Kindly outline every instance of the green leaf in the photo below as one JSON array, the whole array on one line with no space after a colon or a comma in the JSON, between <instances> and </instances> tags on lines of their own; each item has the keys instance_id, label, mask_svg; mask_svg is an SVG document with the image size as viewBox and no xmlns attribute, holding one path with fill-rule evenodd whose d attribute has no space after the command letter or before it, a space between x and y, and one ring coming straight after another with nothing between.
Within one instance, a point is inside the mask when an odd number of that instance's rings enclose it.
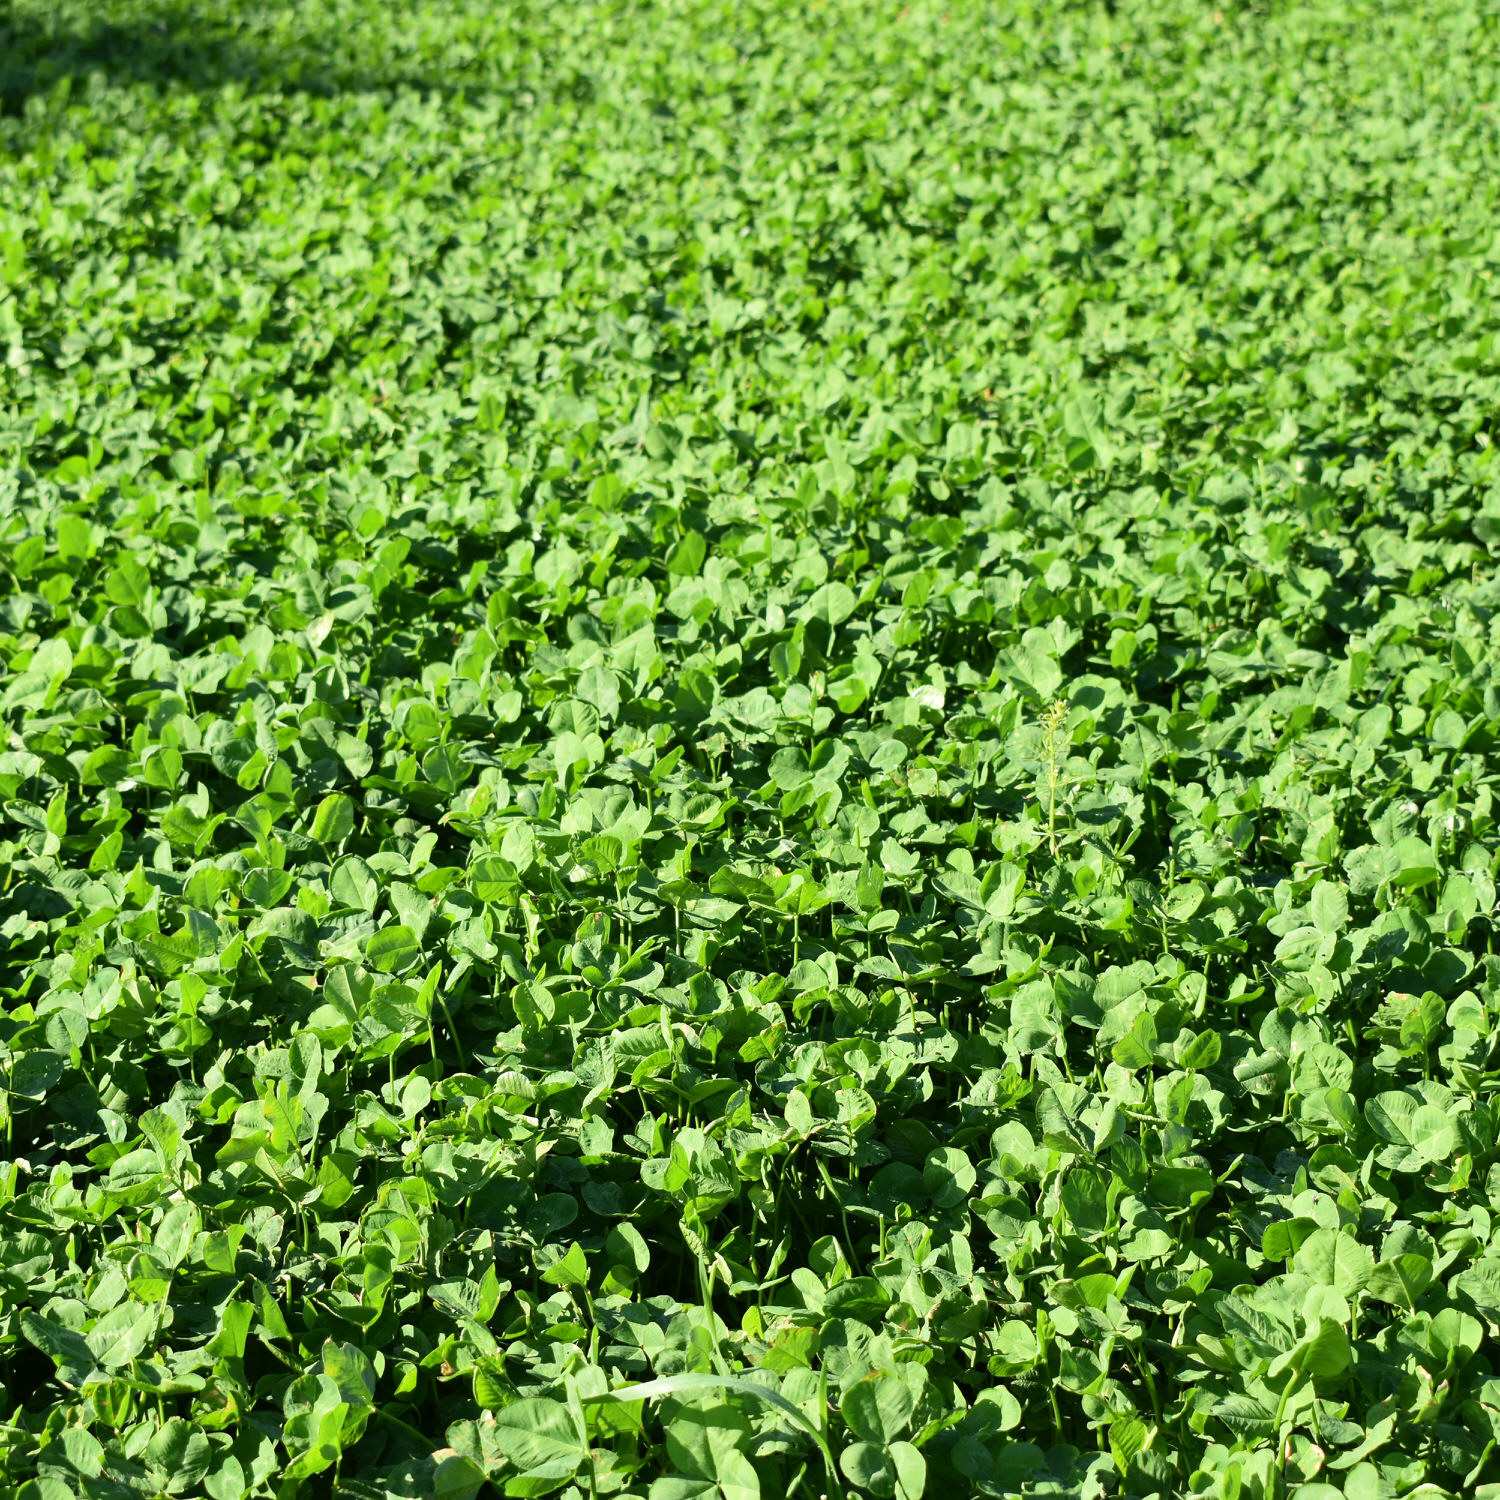
<instances>
[{"instance_id":1,"label":"green leaf","mask_svg":"<svg viewBox=\"0 0 1500 1500\"><path fill-rule=\"evenodd\" d=\"M64 562L85 560L93 551L92 532L88 522L76 514L65 513L57 519L57 539L59 556Z\"/></svg>"},{"instance_id":2,"label":"green leaf","mask_svg":"<svg viewBox=\"0 0 1500 1500\"><path fill-rule=\"evenodd\" d=\"M728 1390L764 1401L813 1439L823 1459L827 1473L832 1481L835 1472L832 1455L820 1431L802 1410L777 1392L739 1377L701 1373L686 1373L589 1395L585 1400L588 1404L603 1402L630 1403L672 1397L699 1395L718 1390Z\"/></svg>"},{"instance_id":3,"label":"green leaf","mask_svg":"<svg viewBox=\"0 0 1500 1500\"><path fill-rule=\"evenodd\" d=\"M349 855L336 862L329 877L329 894L335 904L371 913L377 905L379 896L379 883L375 873L364 859L356 855Z\"/></svg>"},{"instance_id":4,"label":"green leaf","mask_svg":"<svg viewBox=\"0 0 1500 1500\"><path fill-rule=\"evenodd\" d=\"M125 558L105 578L104 593L111 602L121 605L138 606L145 602L150 586L150 576L148 570L134 559Z\"/></svg>"},{"instance_id":5,"label":"green leaf","mask_svg":"<svg viewBox=\"0 0 1500 1500\"><path fill-rule=\"evenodd\" d=\"M77 1388L85 1384L96 1369L96 1358L89 1344L81 1334L29 1311L23 1311L20 1320L21 1330L30 1343L52 1358L57 1369L58 1378L67 1385Z\"/></svg>"},{"instance_id":6,"label":"green leaf","mask_svg":"<svg viewBox=\"0 0 1500 1500\"><path fill-rule=\"evenodd\" d=\"M403 973L409 971L421 958L421 946L411 928L403 924L396 924L382 928L367 939L364 945L364 957L371 967L381 973Z\"/></svg>"},{"instance_id":7,"label":"green leaf","mask_svg":"<svg viewBox=\"0 0 1500 1500\"><path fill-rule=\"evenodd\" d=\"M1310 1218L1303 1216L1287 1220L1276 1221L1267 1226L1262 1239L1262 1253L1268 1261L1284 1261L1296 1253L1303 1244L1314 1234L1320 1232L1317 1222Z\"/></svg>"},{"instance_id":8,"label":"green leaf","mask_svg":"<svg viewBox=\"0 0 1500 1500\"><path fill-rule=\"evenodd\" d=\"M1428 1257L1415 1253L1406 1253L1376 1264L1371 1271L1366 1286L1369 1296L1413 1310L1417 1301L1434 1281L1433 1265Z\"/></svg>"},{"instance_id":9,"label":"green leaf","mask_svg":"<svg viewBox=\"0 0 1500 1500\"><path fill-rule=\"evenodd\" d=\"M1414 890L1439 881L1440 874L1435 856L1429 843L1424 839L1414 836L1408 836L1397 841L1389 852L1391 868L1398 883L1407 890Z\"/></svg>"},{"instance_id":10,"label":"green leaf","mask_svg":"<svg viewBox=\"0 0 1500 1500\"><path fill-rule=\"evenodd\" d=\"M1315 1332L1294 1351L1290 1359L1294 1366L1315 1379L1330 1380L1342 1374L1350 1362L1352 1350L1345 1329L1333 1320L1321 1319ZM1272 1373L1277 1368L1273 1362Z\"/></svg>"},{"instance_id":11,"label":"green leaf","mask_svg":"<svg viewBox=\"0 0 1500 1500\"><path fill-rule=\"evenodd\" d=\"M1372 1253L1349 1234L1324 1228L1317 1230L1304 1241L1293 1257L1292 1268L1317 1285L1331 1287L1346 1297L1352 1296L1364 1287L1373 1269L1374 1261Z\"/></svg>"},{"instance_id":12,"label":"green leaf","mask_svg":"<svg viewBox=\"0 0 1500 1500\"><path fill-rule=\"evenodd\" d=\"M487 855L480 858L469 868L468 877L469 887L478 900L488 903L508 901L514 895L519 878L518 870L508 859L498 855Z\"/></svg>"},{"instance_id":13,"label":"green leaf","mask_svg":"<svg viewBox=\"0 0 1500 1500\"><path fill-rule=\"evenodd\" d=\"M1122 1476L1126 1473L1132 1461L1146 1448L1151 1436L1151 1430L1138 1417L1118 1418L1110 1423L1108 1431L1109 1449L1117 1470Z\"/></svg>"},{"instance_id":14,"label":"green leaf","mask_svg":"<svg viewBox=\"0 0 1500 1500\"><path fill-rule=\"evenodd\" d=\"M562 1258L552 1263L541 1274L541 1280L550 1285L561 1286L586 1286L588 1281L588 1268L584 1253L580 1245L574 1241Z\"/></svg>"},{"instance_id":15,"label":"green leaf","mask_svg":"<svg viewBox=\"0 0 1500 1500\"><path fill-rule=\"evenodd\" d=\"M844 1449L839 1458L840 1469L850 1482L873 1495L888 1497L894 1495L896 1486L896 1470L891 1457L884 1447L870 1442L858 1442Z\"/></svg>"},{"instance_id":16,"label":"green leaf","mask_svg":"<svg viewBox=\"0 0 1500 1500\"><path fill-rule=\"evenodd\" d=\"M910 1388L893 1374L873 1372L846 1389L839 1409L850 1430L867 1443L886 1447L905 1432L915 1410L915 1398Z\"/></svg>"},{"instance_id":17,"label":"green leaf","mask_svg":"<svg viewBox=\"0 0 1500 1500\"><path fill-rule=\"evenodd\" d=\"M493 1413L492 1439L500 1452L523 1474L535 1479L562 1480L572 1476L586 1459L586 1450L582 1436L568 1407L561 1402L538 1398L522 1398L502 1407Z\"/></svg>"},{"instance_id":18,"label":"green leaf","mask_svg":"<svg viewBox=\"0 0 1500 1500\"><path fill-rule=\"evenodd\" d=\"M809 620L819 620L832 627L840 625L853 614L857 603L856 595L847 585L840 583L828 583L815 590L800 612L800 617Z\"/></svg>"},{"instance_id":19,"label":"green leaf","mask_svg":"<svg viewBox=\"0 0 1500 1500\"><path fill-rule=\"evenodd\" d=\"M1184 1069L1194 1070L1212 1067L1219 1059L1222 1049L1222 1043L1217 1031L1206 1030L1199 1033L1180 1050L1179 1063Z\"/></svg>"},{"instance_id":20,"label":"green leaf","mask_svg":"<svg viewBox=\"0 0 1500 1500\"><path fill-rule=\"evenodd\" d=\"M695 576L701 571L707 549L704 537L696 531L687 531L675 544L668 555L667 566L669 572L681 576Z\"/></svg>"},{"instance_id":21,"label":"green leaf","mask_svg":"<svg viewBox=\"0 0 1500 1500\"><path fill-rule=\"evenodd\" d=\"M316 810L310 835L315 841L327 845L341 844L354 831L354 807L349 798L341 793L334 793L322 799Z\"/></svg>"},{"instance_id":22,"label":"green leaf","mask_svg":"<svg viewBox=\"0 0 1500 1500\"><path fill-rule=\"evenodd\" d=\"M894 1468L896 1477L895 1500L920 1500L925 1493L927 1481L927 1464L922 1452L909 1441L898 1441L890 1445L888 1454Z\"/></svg>"},{"instance_id":23,"label":"green leaf","mask_svg":"<svg viewBox=\"0 0 1500 1500\"><path fill-rule=\"evenodd\" d=\"M212 1463L213 1451L207 1436L181 1417L172 1417L157 1431L145 1448L144 1457L147 1468L170 1494L188 1493L200 1483Z\"/></svg>"},{"instance_id":24,"label":"green leaf","mask_svg":"<svg viewBox=\"0 0 1500 1500\"><path fill-rule=\"evenodd\" d=\"M329 1341L324 1344L322 1352L323 1371L337 1386L341 1399L355 1410L372 1404L376 1389L376 1373L365 1351L355 1344Z\"/></svg>"}]
</instances>

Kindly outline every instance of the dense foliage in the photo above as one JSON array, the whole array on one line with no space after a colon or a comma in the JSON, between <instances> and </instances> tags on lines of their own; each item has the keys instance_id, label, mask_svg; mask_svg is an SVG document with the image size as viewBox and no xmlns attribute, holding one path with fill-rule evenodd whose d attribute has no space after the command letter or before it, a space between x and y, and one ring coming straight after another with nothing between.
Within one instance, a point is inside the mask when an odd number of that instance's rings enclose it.
<instances>
[{"instance_id":1,"label":"dense foliage","mask_svg":"<svg viewBox=\"0 0 1500 1500\"><path fill-rule=\"evenodd\" d=\"M1500 963L1496 963L1500 270L1499 11L1485 3L856 4L308 0L252 6L15 0L0 22L0 804L5 1165L0 1175L0 1486L23 1499L292 1496L1007 1497L1500 1495Z\"/></svg>"}]
</instances>

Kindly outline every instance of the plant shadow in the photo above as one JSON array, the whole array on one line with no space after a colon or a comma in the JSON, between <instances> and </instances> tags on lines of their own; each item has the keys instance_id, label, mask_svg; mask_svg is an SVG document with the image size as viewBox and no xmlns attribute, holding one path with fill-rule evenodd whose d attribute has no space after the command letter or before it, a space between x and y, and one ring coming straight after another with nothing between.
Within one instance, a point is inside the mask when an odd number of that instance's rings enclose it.
<instances>
[{"instance_id":1,"label":"plant shadow","mask_svg":"<svg viewBox=\"0 0 1500 1500\"><path fill-rule=\"evenodd\" d=\"M100 76L107 85L148 85L161 90L216 91L237 86L242 93L299 92L329 97L355 92L470 91L458 73L443 62L428 16L429 27L402 29L399 5L385 8L390 24L377 33L368 25L369 8L361 7L343 28L330 19L308 20L309 8L278 4L250 6L217 0L195 5L172 0L137 0L133 3L97 4L0 0L0 115L22 115L29 99L78 90Z\"/></svg>"}]
</instances>

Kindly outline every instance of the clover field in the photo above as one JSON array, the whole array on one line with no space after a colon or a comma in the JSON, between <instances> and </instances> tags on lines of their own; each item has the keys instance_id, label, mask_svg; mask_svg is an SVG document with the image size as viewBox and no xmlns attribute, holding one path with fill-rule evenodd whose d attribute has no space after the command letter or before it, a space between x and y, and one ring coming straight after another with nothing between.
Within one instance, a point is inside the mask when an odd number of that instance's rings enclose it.
<instances>
[{"instance_id":1,"label":"clover field","mask_svg":"<svg viewBox=\"0 0 1500 1500\"><path fill-rule=\"evenodd\" d=\"M1500 227L1500 11L1493 1L741 2L3 0L0 61L0 1490L21 1500L461 1500L1196 1496L1224 1500L1500 1496L1500 963L1494 953L1500 769Z\"/></svg>"}]
</instances>

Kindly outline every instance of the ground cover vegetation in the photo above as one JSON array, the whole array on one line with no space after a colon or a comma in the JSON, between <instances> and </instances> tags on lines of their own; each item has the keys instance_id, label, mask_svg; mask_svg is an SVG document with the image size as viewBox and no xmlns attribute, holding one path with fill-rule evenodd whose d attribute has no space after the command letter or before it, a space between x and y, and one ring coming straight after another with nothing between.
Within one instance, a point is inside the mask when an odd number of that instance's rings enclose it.
<instances>
[{"instance_id":1,"label":"ground cover vegetation","mask_svg":"<svg viewBox=\"0 0 1500 1500\"><path fill-rule=\"evenodd\" d=\"M1493 5L917 4L130 4L16 0L0 22L0 818L2 1487L21 1498L392 1496L1214 1496L1218 1500L1500 1493L1495 734L1500 706L1496 83L1500 19Z\"/></svg>"}]
</instances>

